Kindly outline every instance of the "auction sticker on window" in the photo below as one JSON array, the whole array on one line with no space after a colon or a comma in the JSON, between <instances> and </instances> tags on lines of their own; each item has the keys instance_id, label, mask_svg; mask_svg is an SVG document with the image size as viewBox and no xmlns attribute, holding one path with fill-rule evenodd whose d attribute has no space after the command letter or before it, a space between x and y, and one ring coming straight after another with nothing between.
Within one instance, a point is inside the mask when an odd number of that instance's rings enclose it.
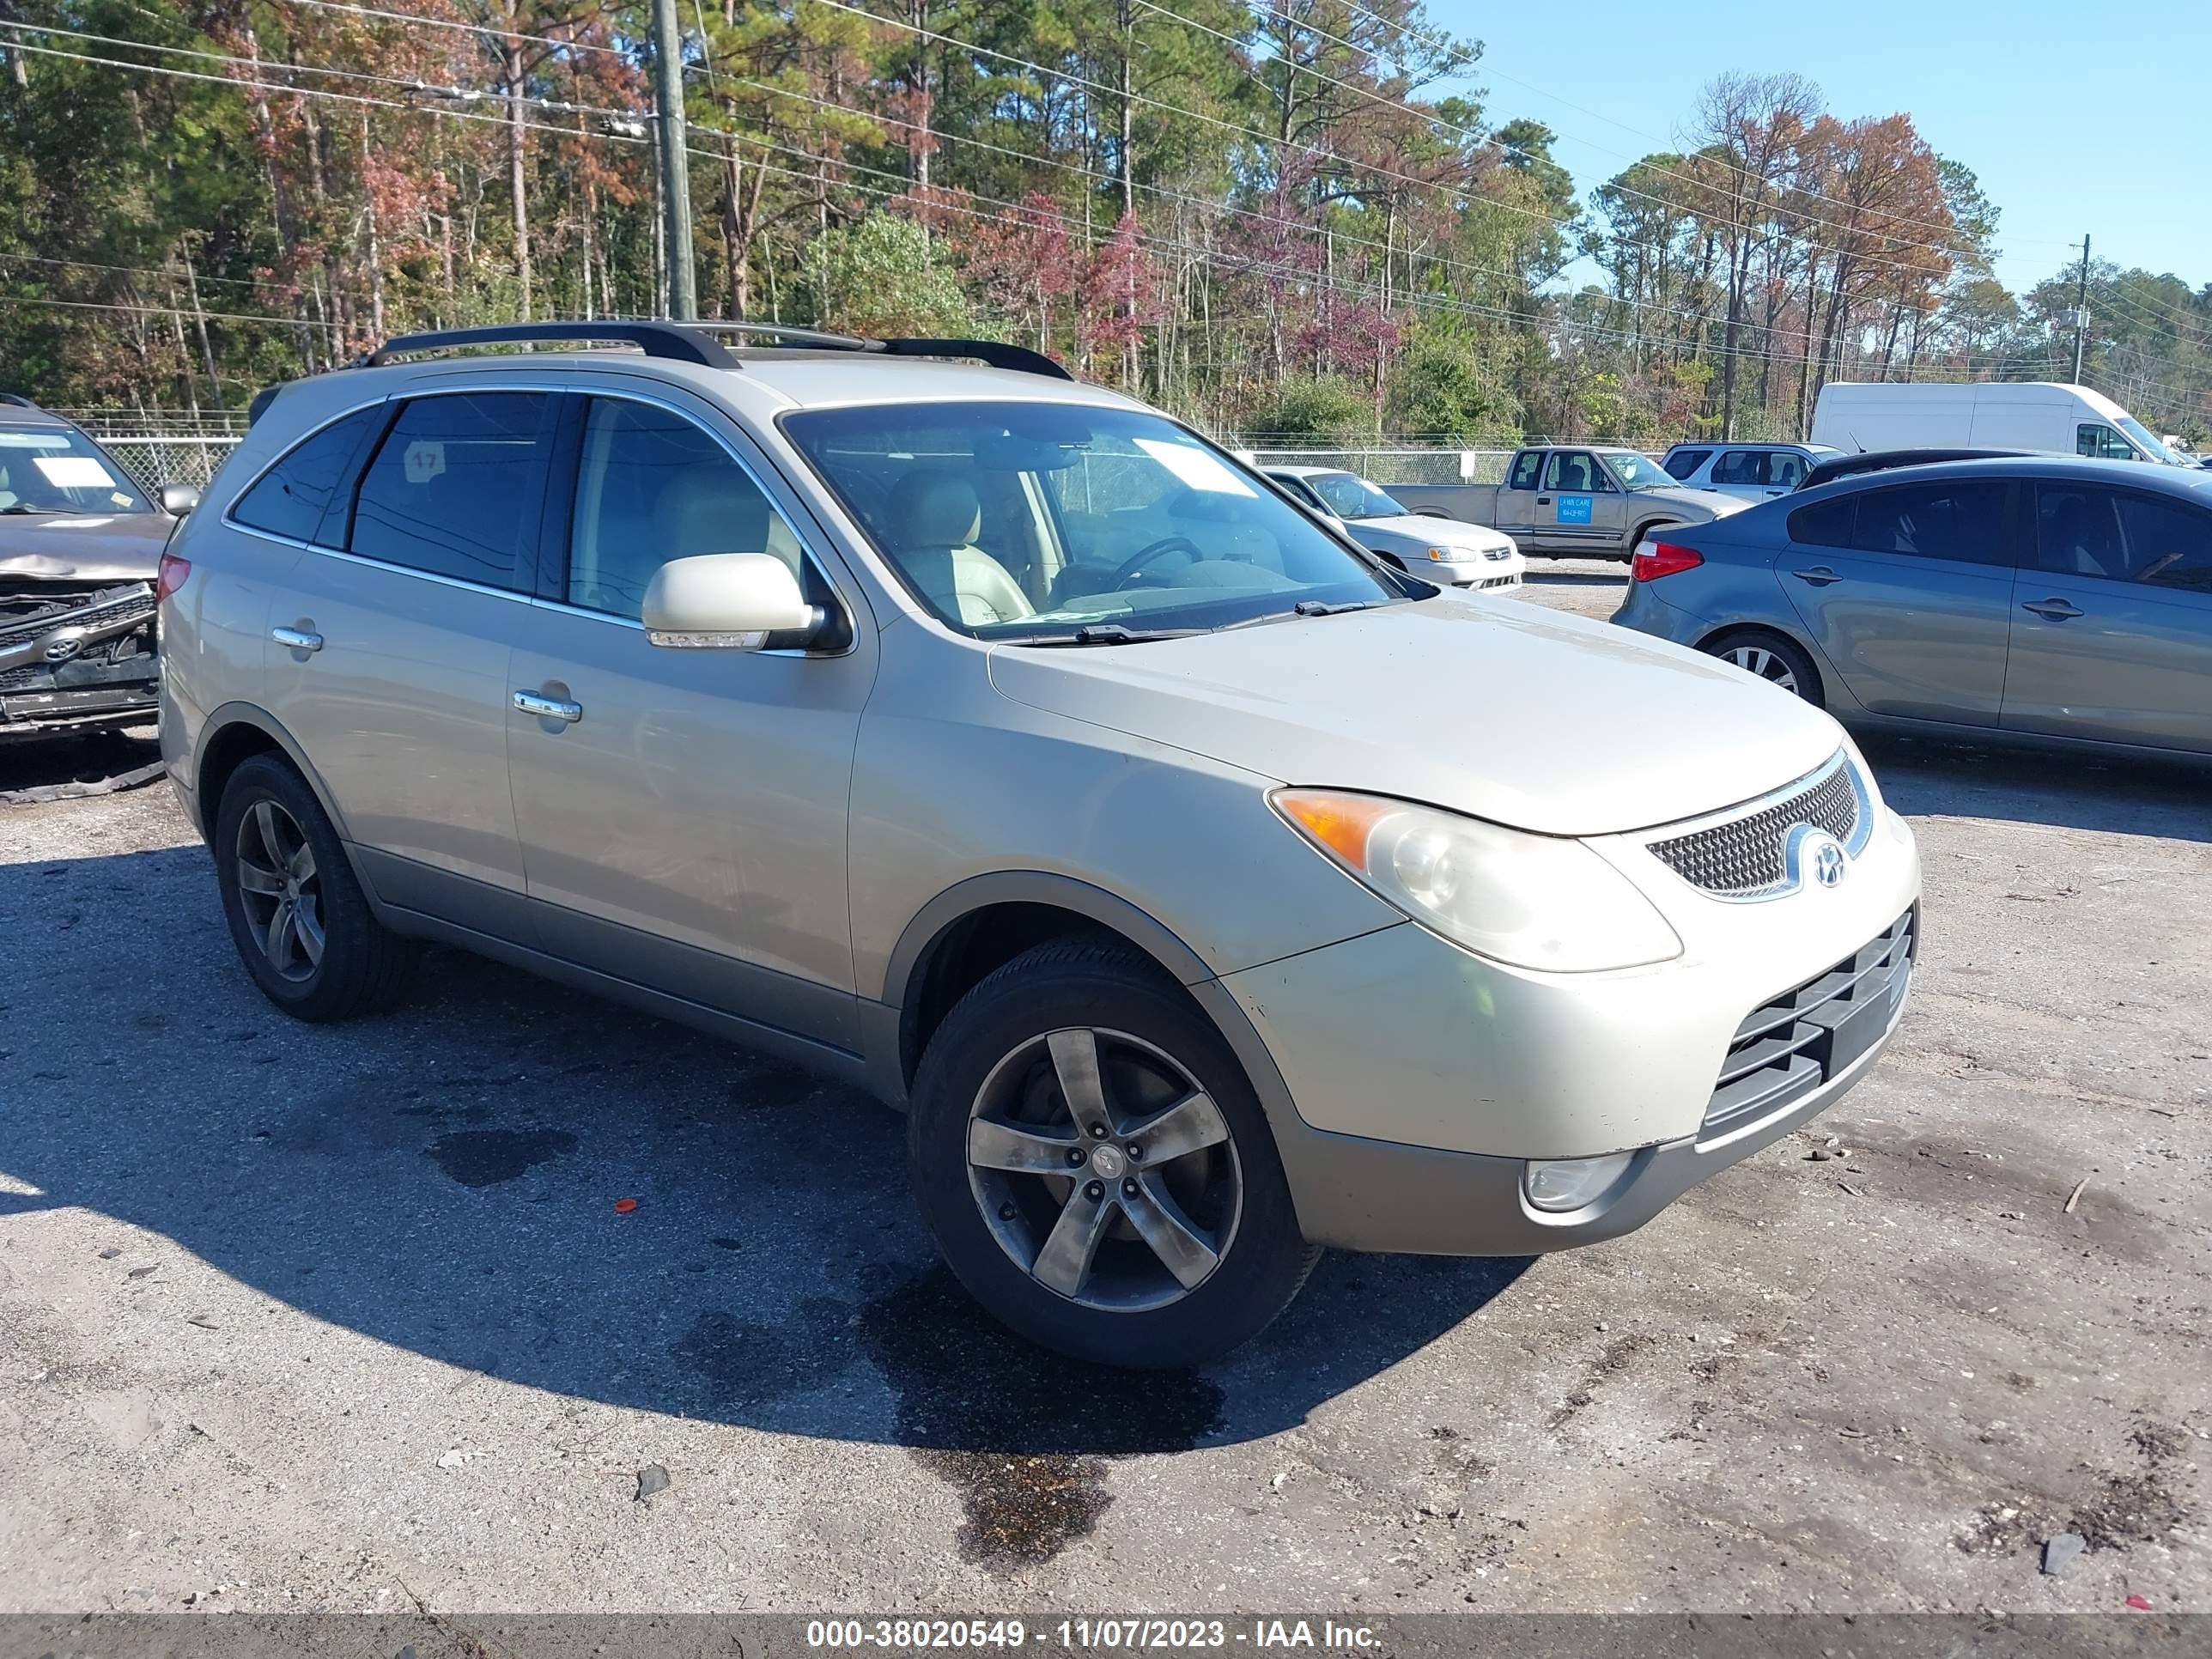
<instances>
[{"instance_id":1,"label":"auction sticker on window","mask_svg":"<svg viewBox=\"0 0 2212 1659\"><path fill-rule=\"evenodd\" d=\"M116 481L98 459L88 456L33 456L33 463L50 484L58 489L113 489Z\"/></svg>"},{"instance_id":2,"label":"auction sticker on window","mask_svg":"<svg viewBox=\"0 0 2212 1659\"><path fill-rule=\"evenodd\" d=\"M1593 522L1593 497L1589 495L1561 495L1558 499L1557 507L1558 511L1557 522L1562 525L1588 525Z\"/></svg>"},{"instance_id":3,"label":"auction sticker on window","mask_svg":"<svg viewBox=\"0 0 2212 1659\"><path fill-rule=\"evenodd\" d=\"M1202 491L1253 497L1256 493L1213 455L1195 447L1144 438L1133 439L1136 447L1174 473L1184 484Z\"/></svg>"}]
</instances>

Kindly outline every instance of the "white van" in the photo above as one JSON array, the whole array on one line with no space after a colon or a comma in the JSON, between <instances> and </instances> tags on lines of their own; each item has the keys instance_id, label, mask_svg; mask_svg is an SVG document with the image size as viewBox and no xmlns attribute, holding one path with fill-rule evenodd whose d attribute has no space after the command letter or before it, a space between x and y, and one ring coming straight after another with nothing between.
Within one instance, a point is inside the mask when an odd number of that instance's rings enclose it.
<instances>
[{"instance_id":1,"label":"white van","mask_svg":"<svg viewBox=\"0 0 2212 1659\"><path fill-rule=\"evenodd\" d=\"M2179 464L2153 434L2114 402L2086 387L2068 383L1833 383L1823 388L1817 401L1811 440L1850 453L1909 448L1972 447L2079 455L2094 458Z\"/></svg>"}]
</instances>

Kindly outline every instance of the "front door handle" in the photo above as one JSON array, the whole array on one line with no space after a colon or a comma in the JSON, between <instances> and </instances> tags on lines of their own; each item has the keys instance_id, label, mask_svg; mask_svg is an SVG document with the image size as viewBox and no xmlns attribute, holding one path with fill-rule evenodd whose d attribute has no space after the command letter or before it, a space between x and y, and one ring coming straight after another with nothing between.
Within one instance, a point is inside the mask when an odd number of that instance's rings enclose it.
<instances>
[{"instance_id":1,"label":"front door handle","mask_svg":"<svg viewBox=\"0 0 2212 1659\"><path fill-rule=\"evenodd\" d=\"M2027 602L2022 608L2049 620L2057 621L2081 617L2083 612L2062 598L2054 597L2039 602Z\"/></svg>"},{"instance_id":2,"label":"front door handle","mask_svg":"<svg viewBox=\"0 0 2212 1659\"><path fill-rule=\"evenodd\" d=\"M278 626L270 629L270 637L273 641L291 649L308 653L319 651L323 647L324 638L319 633L308 629L288 626Z\"/></svg>"},{"instance_id":3,"label":"front door handle","mask_svg":"<svg viewBox=\"0 0 2212 1659\"><path fill-rule=\"evenodd\" d=\"M1824 565L1817 565L1808 568L1794 570L1791 574L1811 586L1822 586L1844 580L1830 568Z\"/></svg>"},{"instance_id":4,"label":"front door handle","mask_svg":"<svg viewBox=\"0 0 2212 1659\"><path fill-rule=\"evenodd\" d=\"M527 714L572 724L580 720L584 713L580 703L523 690L517 690L512 694L514 708Z\"/></svg>"},{"instance_id":5,"label":"front door handle","mask_svg":"<svg viewBox=\"0 0 2212 1659\"><path fill-rule=\"evenodd\" d=\"M1540 495L1537 499L1537 506L1552 505L1552 497L1548 495Z\"/></svg>"}]
</instances>

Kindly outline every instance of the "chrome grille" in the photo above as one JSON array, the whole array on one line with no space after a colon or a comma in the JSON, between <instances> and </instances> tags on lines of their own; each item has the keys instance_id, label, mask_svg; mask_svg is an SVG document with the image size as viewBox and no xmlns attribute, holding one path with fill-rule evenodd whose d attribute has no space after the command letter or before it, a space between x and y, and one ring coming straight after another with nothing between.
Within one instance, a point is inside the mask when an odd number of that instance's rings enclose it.
<instances>
[{"instance_id":1,"label":"chrome grille","mask_svg":"<svg viewBox=\"0 0 2212 1659\"><path fill-rule=\"evenodd\" d=\"M1849 764L1840 758L1822 776L1782 800L1729 820L1649 846L1650 851L1683 878L1704 890L1731 897L1745 897L1780 890L1790 879L1785 853L1790 832L1800 824L1814 825L1848 846L1858 826L1860 803Z\"/></svg>"},{"instance_id":2,"label":"chrome grille","mask_svg":"<svg viewBox=\"0 0 2212 1659\"><path fill-rule=\"evenodd\" d=\"M1709 1142L1781 1111L1840 1073L1869 1050L1888 1027L1905 988L1917 945L1917 909L1908 911L1875 939L1824 973L1761 1006L1741 1021L1724 1059L1698 1137Z\"/></svg>"}]
</instances>

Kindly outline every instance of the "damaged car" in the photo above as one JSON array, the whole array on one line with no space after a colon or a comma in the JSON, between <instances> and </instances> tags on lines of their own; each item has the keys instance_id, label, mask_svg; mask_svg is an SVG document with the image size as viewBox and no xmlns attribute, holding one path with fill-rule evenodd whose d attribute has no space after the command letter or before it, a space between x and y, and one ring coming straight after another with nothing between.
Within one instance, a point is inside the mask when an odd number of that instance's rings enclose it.
<instances>
[{"instance_id":1,"label":"damaged car","mask_svg":"<svg viewBox=\"0 0 2212 1659\"><path fill-rule=\"evenodd\" d=\"M149 497L118 464L75 424L10 394L0 399L0 741L152 724L157 714L156 607L159 559L178 516L197 500L188 486L168 485L159 501Z\"/></svg>"}]
</instances>

